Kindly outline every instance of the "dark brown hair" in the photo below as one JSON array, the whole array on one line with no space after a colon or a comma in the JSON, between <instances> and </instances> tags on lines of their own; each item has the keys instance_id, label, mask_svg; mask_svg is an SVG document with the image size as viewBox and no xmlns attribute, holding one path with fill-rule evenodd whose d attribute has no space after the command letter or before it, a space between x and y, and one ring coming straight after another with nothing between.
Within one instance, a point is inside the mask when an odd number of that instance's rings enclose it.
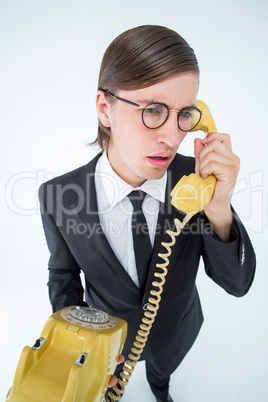
<instances>
[{"instance_id":1,"label":"dark brown hair","mask_svg":"<svg viewBox=\"0 0 268 402\"><path fill-rule=\"evenodd\" d=\"M103 57L99 75L98 89L105 89L115 94L119 90L132 90L147 87L157 83L173 75L184 72L192 71L199 75L199 69L197 60L193 50L188 44L177 32L161 26L151 25L145 25L127 30L114 39L107 49ZM109 128L103 126L99 120L98 134L97 138L92 144L99 144L103 152L107 149L110 136L110 132Z\"/></svg>"}]
</instances>

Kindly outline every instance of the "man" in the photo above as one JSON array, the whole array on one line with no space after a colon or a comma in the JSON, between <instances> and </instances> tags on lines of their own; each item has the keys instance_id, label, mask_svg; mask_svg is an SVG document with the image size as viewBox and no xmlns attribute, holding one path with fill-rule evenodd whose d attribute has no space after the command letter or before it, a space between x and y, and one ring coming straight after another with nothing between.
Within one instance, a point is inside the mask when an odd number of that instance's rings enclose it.
<instances>
[{"instance_id":1,"label":"man","mask_svg":"<svg viewBox=\"0 0 268 402\"><path fill-rule=\"evenodd\" d=\"M195 139L195 159L176 154L180 144L190 130L195 127L202 114L196 107L196 99L199 82L199 68L194 52L183 38L175 32L161 26L142 26L124 32L113 41L106 51L101 65L96 103L99 122L98 136L95 142L100 145L102 152L86 165L42 185L40 195L44 228L51 255L49 262L49 294L54 311L70 305L90 305L128 321L128 335L123 352L124 357L129 353L149 298L156 265L159 261L158 253L163 252L162 241L170 241L165 229L173 228L174 217L183 220L184 214L170 206L170 192L180 178L195 171L204 179L211 174L216 175L217 181L213 196L205 210L194 217L180 235L169 259L168 273L159 310L141 359L146 361L147 378L157 401L172 401L168 388L171 373L175 370L191 347L201 327L203 316L195 282L199 261L202 256L207 274L230 294L241 297L248 291L253 280L255 267L255 255L245 229L231 207L230 200L239 169L239 159L232 151L230 139L227 134L213 133L203 139ZM145 197L141 208L147 222L149 245L145 248L150 254L140 274L140 253L136 247L136 239L143 235L146 230L132 232L136 209L130 194L139 190L143 191ZM84 291L80 279L81 269L85 276L85 302L83 298Z\"/></svg>"}]
</instances>

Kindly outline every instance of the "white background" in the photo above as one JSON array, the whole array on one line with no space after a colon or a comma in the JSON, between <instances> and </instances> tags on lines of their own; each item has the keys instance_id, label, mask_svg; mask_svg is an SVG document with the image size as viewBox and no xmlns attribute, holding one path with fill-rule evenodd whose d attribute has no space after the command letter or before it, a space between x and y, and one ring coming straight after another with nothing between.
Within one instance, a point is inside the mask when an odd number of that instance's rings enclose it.
<instances>
[{"instance_id":1,"label":"white background","mask_svg":"<svg viewBox=\"0 0 268 402\"><path fill-rule=\"evenodd\" d=\"M126 29L143 24L159 24L178 31L193 47L199 60L201 72L199 97L209 104L219 131L231 133L234 152L241 158L241 168L235 194L232 202L246 225L257 254L257 273L252 289L243 299L237 299L228 295L208 279L201 268L197 279L205 317L205 322L197 342L171 379L171 393L175 402L261 402L268 401L267 376L268 372L267 275L267 126L268 120L267 85L267 72L268 4L266 0L184 1L115 1L57 0L0 0L0 61L1 197L1 259L0 296L1 300L0 353L0 399L5 401L5 396L12 382L22 348L26 345L32 346L51 312L47 292L47 263L49 256L38 210L37 189L43 181L86 163L97 153L97 149L85 145L95 139L97 124L95 108L95 96L99 67L103 53L113 38ZM127 401L154 401L144 376L144 365L140 362L123 398ZM189 136L179 151L193 155L193 136Z\"/></svg>"}]
</instances>

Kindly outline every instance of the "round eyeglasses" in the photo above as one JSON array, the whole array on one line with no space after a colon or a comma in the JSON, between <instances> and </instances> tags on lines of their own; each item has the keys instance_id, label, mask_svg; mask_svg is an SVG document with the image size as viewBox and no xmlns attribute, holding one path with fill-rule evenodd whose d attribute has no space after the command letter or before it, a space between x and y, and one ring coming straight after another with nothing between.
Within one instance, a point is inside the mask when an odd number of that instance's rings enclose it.
<instances>
[{"instance_id":1,"label":"round eyeglasses","mask_svg":"<svg viewBox=\"0 0 268 402\"><path fill-rule=\"evenodd\" d=\"M120 97L113 94L107 90L100 88L104 93L116 99L137 107L142 111L142 121L145 126L150 129L156 129L162 126L167 120L169 116L169 112L177 112L178 116L177 120L179 129L184 132L188 132L192 130L197 126L200 121L202 116L202 112L196 107L186 107L180 110L172 109L168 109L167 105L160 103L151 103L145 106L142 106L134 102L125 99Z\"/></svg>"}]
</instances>

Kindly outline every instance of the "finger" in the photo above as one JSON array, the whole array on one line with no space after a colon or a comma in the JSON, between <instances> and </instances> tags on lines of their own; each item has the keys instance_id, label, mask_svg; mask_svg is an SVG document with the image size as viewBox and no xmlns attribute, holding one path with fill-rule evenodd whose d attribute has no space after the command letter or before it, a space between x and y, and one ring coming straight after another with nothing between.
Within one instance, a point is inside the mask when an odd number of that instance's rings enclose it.
<instances>
[{"instance_id":1,"label":"finger","mask_svg":"<svg viewBox=\"0 0 268 402\"><path fill-rule=\"evenodd\" d=\"M199 175L200 173L200 160L199 155L202 150L205 146L203 144L201 139L200 138L196 138L194 141L194 146L195 164L195 173Z\"/></svg>"},{"instance_id":2,"label":"finger","mask_svg":"<svg viewBox=\"0 0 268 402\"><path fill-rule=\"evenodd\" d=\"M109 387L111 387L111 388L115 386L117 383L117 377L114 375L112 375L109 383Z\"/></svg>"},{"instance_id":3,"label":"finger","mask_svg":"<svg viewBox=\"0 0 268 402\"><path fill-rule=\"evenodd\" d=\"M211 156L217 154L221 155L232 161L236 161L237 160L237 156L232 152L232 150L223 143L218 140L211 140L200 152L199 157L201 164L209 155Z\"/></svg>"},{"instance_id":4,"label":"finger","mask_svg":"<svg viewBox=\"0 0 268 402\"><path fill-rule=\"evenodd\" d=\"M123 363L125 359L123 355L119 355L118 360L118 364L119 364Z\"/></svg>"},{"instance_id":5,"label":"finger","mask_svg":"<svg viewBox=\"0 0 268 402\"><path fill-rule=\"evenodd\" d=\"M239 171L240 165L240 161L238 157L234 155L232 158L227 157L224 155L213 152L210 152L206 157L200 164L200 175L204 180L209 174L214 174L218 180L225 182L229 182L231 183L235 181L237 177Z\"/></svg>"},{"instance_id":6,"label":"finger","mask_svg":"<svg viewBox=\"0 0 268 402\"><path fill-rule=\"evenodd\" d=\"M202 150L199 155L199 158L200 166L214 160L217 161L227 164L239 164L239 158L234 154L224 147L222 149L221 146L216 145L218 146Z\"/></svg>"},{"instance_id":7,"label":"finger","mask_svg":"<svg viewBox=\"0 0 268 402\"><path fill-rule=\"evenodd\" d=\"M225 145L228 149L232 150L230 134L216 133L211 133L205 137L202 141L203 144L206 145L216 140Z\"/></svg>"},{"instance_id":8,"label":"finger","mask_svg":"<svg viewBox=\"0 0 268 402\"><path fill-rule=\"evenodd\" d=\"M109 383L109 387L114 387L117 383L118 380L116 376L114 375L112 375ZM117 360L117 364L119 364L123 363L125 359L123 355L119 355Z\"/></svg>"},{"instance_id":9,"label":"finger","mask_svg":"<svg viewBox=\"0 0 268 402\"><path fill-rule=\"evenodd\" d=\"M217 179L223 182L231 182L235 181L239 170L234 164L225 163L224 159L219 158L219 160L213 160L205 164L200 167L200 176L204 179L211 174L215 175Z\"/></svg>"}]
</instances>

